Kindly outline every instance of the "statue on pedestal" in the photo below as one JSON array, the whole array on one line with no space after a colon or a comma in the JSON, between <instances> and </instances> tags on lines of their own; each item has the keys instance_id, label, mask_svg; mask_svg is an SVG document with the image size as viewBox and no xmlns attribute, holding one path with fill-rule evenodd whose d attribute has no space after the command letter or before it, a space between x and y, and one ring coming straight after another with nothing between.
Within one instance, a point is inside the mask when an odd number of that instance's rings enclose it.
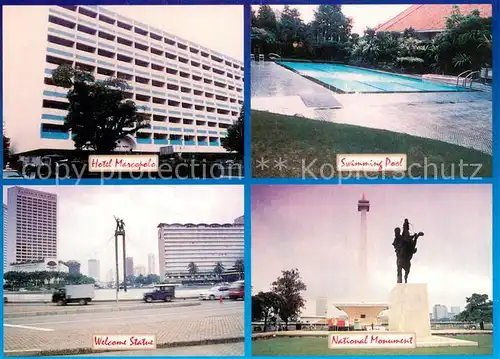
<instances>
[{"instance_id":1,"label":"statue on pedestal","mask_svg":"<svg viewBox=\"0 0 500 359\"><path fill-rule=\"evenodd\" d=\"M118 233L124 232L124 229L125 225L123 220L115 217L116 223L116 230L114 230Z\"/></svg>"},{"instance_id":2,"label":"statue on pedestal","mask_svg":"<svg viewBox=\"0 0 500 359\"><path fill-rule=\"evenodd\" d=\"M410 273L411 264L411 260L413 256L417 251L417 239L425 234L422 232L410 234L409 225L410 225L408 219L405 219L403 225L403 231L401 234L401 230L399 227L395 228L395 238L392 244L394 246L397 258L397 283L403 283L403 277L402 273L404 269L404 283L407 283L409 273Z\"/></svg>"}]
</instances>

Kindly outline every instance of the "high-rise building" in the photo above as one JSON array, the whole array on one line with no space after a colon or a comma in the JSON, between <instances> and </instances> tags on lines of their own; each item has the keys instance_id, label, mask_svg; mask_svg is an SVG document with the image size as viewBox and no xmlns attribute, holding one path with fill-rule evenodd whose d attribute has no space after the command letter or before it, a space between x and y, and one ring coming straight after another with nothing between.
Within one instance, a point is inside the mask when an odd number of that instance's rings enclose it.
<instances>
[{"instance_id":1,"label":"high-rise building","mask_svg":"<svg viewBox=\"0 0 500 359\"><path fill-rule=\"evenodd\" d=\"M129 82L126 97L134 101L145 119L151 121L149 126L122 140L118 145L119 150L143 153L159 152L162 146L171 145L175 152L192 153L227 152L221 145L221 139L226 137L228 127L238 118L243 102L243 62L133 19L121 15L100 6L64 6L31 7L12 7L4 9L3 20L5 35L3 40L5 48L10 50L3 53L4 75L4 117L17 125L8 127L14 148L23 153L50 153L56 150L74 150L72 136L63 126L68 106L67 89L55 86L51 73L60 65L65 64L90 72L100 81L114 76ZM157 11L169 11L167 6ZM185 22L190 18L187 12Z\"/></svg>"},{"instance_id":2,"label":"high-rise building","mask_svg":"<svg viewBox=\"0 0 500 359\"><path fill-rule=\"evenodd\" d=\"M325 297L320 297L316 299L316 315L319 316L326 316L328 308L327 298Z\"/></svg>"},{"instance_id":3,"label":"high-rise building","mask_svg":"<svg viewBox=\"0 0 500 359\"><path fill-rule=\"evenodd\" d=\"M461 312L461 308L458 306L451 306L450 310L450 314L452 318L453 317L457 315Z\"/></svg>"},{"instance_id":4,"label":"high-rise building","mask_svg":"<svg viewBox=\"0 0 500 359\"><path fill-rule=\"evenodd\" d=\"M127 257L126 260L126 276L129 277L133 276L134 274L134 262L133 257Z\"/></svg>"},{"instance_id":5,"label":"high-rise building","mask_svg":"<svg viewBox=\"0 0 500 359\"><path fill-rule=\"evenodd\" d=\"M3 272L5 273L8 269L8 247L8 242L7 223L8 225L7 219L7 215L8 209L7 205L3 204Z\"/></svg>"},{"instance_id":6,"label":"high-rise building","mask_svg":"<svg viewBox=\"0 0 500 359\"><path fill-rule=\"evenodd\" d=\"M142 265L134 267L134 276L137 277L141 275L144 276L146 275L146 268L143 266Z\"/></svg>"},{"instance_id":7,"label":"high-rise building","mask_svg":"<svg viewBox=\"0 0 500 359\"><path fill-rule=\"evenodd\" d=\"M95 259L89 259L88 262L88 276L95 279L96 281L100 281L100 264L99 260Z\"/></svg>"},{"instance_id":8,"label":"high-rise building","mask_svg":"<svg viewBox=\"0 0 500 359\"><path fill-rule=\"evenodd\" d=\"M68 267L69 273L70 274L74 274L76 275L81 273L81 264L77 261L71 260L69 261L68 261L64 264Z\"/></svg>"},{"instance_id":9,"label":"high-rise building","mask_svg":"<svg viewBox=\"0 0 500 359\"><path fill-rule=\"evenodd\" d=\"M148 274L157 274L157 271L156 258L154 254L149 254L148 257Z\"/></svg>"},{"instance_id":10,"label":"high-rise building","mask_svg":"<svg viewBox=\"0 0 500 359\"><path fill-rule=\"evenodd\" d=\"M445 319L448 318L448 309L445 305L437 304L433 306L433 319L437 320L441 319Z\"/></svg>"},{"instance_id":11,"label":"high-rise building","mask_svg":"<svg viewBox=\"0 0 500 359\"><path fill-rule=\"evenodd\" d=\"M221 262L226 269L232 268L237 260L243 258L244 242L244 229L243 220L239 219L239 223L211 224L202 223L198 224L189 223L185 224L175 223L171 224L161 223L158 226L159 260L160 276L162 280L166 278L189 276L188 266L192 261L196 264L200 275L211 275L217 262Z\"/></svg>"},{"instance_id":12,"label":"high-rise building","mask_svg":"<svg viewBox=\"0 0 500 359\"><path fill-rule=\"evenodd\" d=\"M57 250L57 195L55 194L16 186L8 188L7 201L7 245L6 247L8 264L30 261L40 261L46 258L50 258L56 260L58 255Z\"/></svg>"},{"instance_id":13,"label":"high-rise building","mask_svg":"<svg viewBox=\"0 0 500 359\"><path fill-rule=\"evenodd\" d=\"M111 269L107 271L106 278L106 282L110 283L114 283L115 274L113 270Z\"/></svg>"}]
</instances>

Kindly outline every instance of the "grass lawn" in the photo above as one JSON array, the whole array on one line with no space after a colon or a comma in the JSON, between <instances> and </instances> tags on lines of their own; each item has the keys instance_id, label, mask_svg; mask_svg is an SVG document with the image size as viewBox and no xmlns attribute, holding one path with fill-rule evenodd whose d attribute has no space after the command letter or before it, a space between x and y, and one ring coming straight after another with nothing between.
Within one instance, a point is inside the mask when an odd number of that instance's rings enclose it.
<instances>
[{"instance_id":1,"label":"grass lawn","mask_svg":"<svg viewBox=\"0 0 500 359\"><path fill-rule=\"evenodd\" d=\"M433 355L437 354L458 355L462 354L469 355L475 354L492 355L492 345L493 339L492 335L466 335L464 336L453 336L452 338L474 341L479 343L479 347L445 347L427 348L405 349L383 349L367 349L333 350L328 348L327 343L327 338L313 337L289 338L291 337L268 339L257 339L252 342L252 354L255 356L287 356L310 355L395 355Z\"/></svg>"},{"instance_id":2,"label":"grass lawn","mask_svg":"<svg viewBox=\"0 0 500 359\"><path fill-rule=\"evenodd\" d=\"M357 126L325 122L299 117L275 114L253 110L251 115L252 129L252 176L258 178L270 177L293 178L333 178L332 171L335 166L337 154L360 153L406 153L409 168L404 177L415 178L449 178L454 173L453 178L488 177L492 176L492 156L478 151L440 141L417 137L400 133ZM267 168L258 168L260 158L268 159ZM286 168L279 169L275 164L281 159L286 161ZM402 178L402 174L392 174L385 173L385 177ZM369 173L370 178L383 177L378 173ZM459 167L460 163L471 165ZM307 167L311 172L302 170ZM346 179L347 174L341 176ZM358 175L366 177L363 173ZM475 173L479 166L479 171Z\"/></svg>"}]
</instances>

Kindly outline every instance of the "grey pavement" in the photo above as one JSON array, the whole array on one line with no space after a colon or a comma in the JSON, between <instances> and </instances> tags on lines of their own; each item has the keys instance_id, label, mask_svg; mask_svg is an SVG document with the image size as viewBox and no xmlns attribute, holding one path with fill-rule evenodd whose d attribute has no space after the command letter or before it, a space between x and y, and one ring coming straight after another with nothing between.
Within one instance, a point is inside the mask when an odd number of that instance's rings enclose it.
<instances>
[{"instance_id":1,"label":"grey pavement","mask_svg":"<svg viewBox=\"0 0 500 359\"><path fill-rule=\"evenodd\" d=\"M76 355L79 356L244 356L244 342L237 342L239 343L218 344L168 348L143 351L124 351L96 354Z\"/></svg>"},{"instance_id":2,"label":"grey pavement","mask_svg":"<svg viewBox=\"0 0 500 359\"><path fill-rule=\"evenodd\" d=\"M7 354L13 351L47 351L88 349L92 347L91 339L94 334L156 334L158 344L189 343L211 341L215 342L227 339L244 338L244 302L237 302L225 301L224 303L214 302L203 302L200 306L167 308L152 305L148 310L131 310L105 313L88 313L25 317L21 318L4 318L4 349Z\"/></svg>"},{"instance_id":3,"label":"grey pavement","mask_svg":"<svg viewBox=\"0 0 500 359\"><path fill-rule=\"evenodd\" d=\"M317 84L293 72L271 62L252 64L252 109L281 113L283 108L289 107L292 114L302 114L306 117L324 121L347 124L392 131L446 142L477 150L492 155L492 92L407 93L355 94L336 94ZM308 108L304 100L313 96L324 98L327 94L335 98L340 104L339 108Z\"/></svg>"}]
</instances>

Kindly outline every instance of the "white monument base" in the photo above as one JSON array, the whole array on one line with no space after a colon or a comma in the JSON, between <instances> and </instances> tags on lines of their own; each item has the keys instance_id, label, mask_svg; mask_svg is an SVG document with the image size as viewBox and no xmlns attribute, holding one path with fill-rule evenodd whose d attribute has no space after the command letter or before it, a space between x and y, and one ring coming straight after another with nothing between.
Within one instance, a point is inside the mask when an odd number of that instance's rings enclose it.
<instances>
[{"instance_id":1,"label":"white monument base","mask_svg":"<svg viewBox=\"0 0 500 359\"><path fill-rule=\"evenodd\" d=\"M389 331L403 333L415 333L417 347L459 346L478 346L478 342L469 341L435 335L432 335L430 323L428 297L427 288L427 284L398 284L390 291L388 316L389 322Z\"/></svg>"},{"instance_id":2,"label":"white monument base","mask_svg":"<svg viewBox=\"0 0 500 359\"><path fill-rule=\"evenodd\" d=\"M398 332L410 332L415 333L417 339L431 336L427 288L427 284L397 284L390 293L389 302L389 331Z\"/></svg>"}]
</instances>

